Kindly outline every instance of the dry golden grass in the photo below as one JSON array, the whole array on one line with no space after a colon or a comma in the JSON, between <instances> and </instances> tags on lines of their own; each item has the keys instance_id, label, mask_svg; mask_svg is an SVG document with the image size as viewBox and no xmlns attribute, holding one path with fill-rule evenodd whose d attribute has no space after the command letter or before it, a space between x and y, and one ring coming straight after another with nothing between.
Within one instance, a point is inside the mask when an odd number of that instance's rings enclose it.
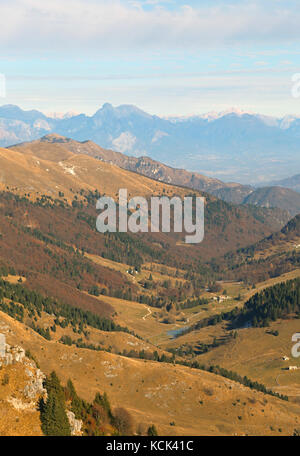
<instances>
[{"instance_id":1,"label":"dry golden grass","mask_svg":"<svg viewBox=\"0 0 300 456\"><path fill-rule=\"evenodd\" d=\"M0 189L4 190L8 187L16 193L22 194L29 193L33 199L42 194L46 194L56 198L59 192L63 192L69 201L73 199L74 191L78 193L81 189L90 190L98 189L103 194L116 197L120 188L128 188L128 197L139 195L146 196L161 195L165 189L164 195L171 195L176 194L182 196L188 192L184 189L155 181L151 179L123 169L109 163L102 162L92 157L85 155L74 154L61 148L60 144L40 144L37 148L30 145L8 149L0 148Z\"/></svg>"},{"instance_id":2,"label":"dry golden grass","mask_svg":"<svg viewBox=\"0 0 300 456\"><path fill-rule=\"evenodd\" d=\"M126 358L108 353L67 347L55 342L45 340L28 328L4 314L0 313L1 322L8 326L7 333L8 342L12 344L17 343L30 350L37 358L44 372L48 373L54 369L65 383L69 377L72 378L79 394L87 400L92 400L97 391L108 393L113 406L123 406L133 414L136 424L141 422L156 425L161 435L289 435L299 426L299 417L300 407L251 390L231 381L212 374L180 366ZM174 421L175 426L170 425Z\"/></svg>"},{"instance_id":3,"label":"dry golden grass","mask_svg":"<svg viewBox=\"0 0 300 456\"><path fill-rule=\"evenodd\" d=\"M62 336L69 336L74 342L80 338L86 345L91 344L102 349L115 353L122 353L124 350L128 352L132 350L139 352L143 350L149 353L156 351L160 354L164 353L170 357L170 354L158 348L150 342L146 342L130 334L123 332L108 332L99 330L91 327L87 327L88 336L86 337L83 333L79 334L75 334L70 326L62 328L56 324L56 332L51 332L51 340L59 342ZM42 317L38 320L37 325L45 329L52 326L54 323L54 317L42 312ZM143 315L147 315L147 311L142 304L140 306L143 311ZM25 324L27 323L27 319L25 317Z\"/></svg>"},{"instance_id":4,"label":"dry golden grass","mask_svg":"<svg viewBox=\"0 0 300 456\"><path fill-rule=\"evenodd\" d=\"M114 308L117 314L114 318L115 322L119 324L127 327L134 332L145 339L156 345L160 341L166 338L168 339L167 332L173 329L176 329L176 325L169 325L161 323L154 315L161 310L137 302L124 300L106 296L101 296L99 299L112 305ZM148 309L150 309L150 314Z\"/></svg>"},{"instance_id":5,"label":"dry golden grass","mask_svg":"<svg viewBox=\"0 0 300 456\"><path fill-rule=\"evenodd\" d=\"M300 367L300 360L292 357L291 350L293 344L291 336L300 330L300 321L296 319L289 320L279 320L273 323L267 328L251 328L239 330L237 339L231 341L227 344L214 349L208 353L202 355L197 358L200 362L211 364L218 364L223 367L233 370L252 379L260 382L280 393L289 395L300 399L300 371L291 372L284 370L290 365L294 365ZM210 328L210 333L218 335L219 325L214 329ZM278 331L280 335L276 336L266 333L271 330ZM289 361L282 361L283 356L290 357ZM200 335L202 339L203 331Z\"/></svg>"},{"instance_id":6,"label":"dry golden grass","mask_svg":"<svg viewBox=\"0 0 300 456\"><path fill-rule=\"evenodd\" d=\"M22 282L23 284L26 280L26 277L17 275L16 276L10 275L7 276L2 278L6 281L12 284L18 284L21 278Z\"/></svg>"},{"instance_id":7,"label":"dry golden grass","mask_svg":"<svg viewBox=\"0 0 300 456\"><path fill-rule=\"evenodd\" d=\"M123 263L119 263L115 261L107 259L104 258L97 255L86 253L85 252L85 256L92 261L97 264L99 264L110 269L112 269L120 272L126 275L126 271L131 267L128 265ZM127 278L130 278L131 276L127 274Z\"/></svg>"},{"instance_id":8,"label":"dry golden grass","mask_svg":"<svg viewBox=\"0 0 300 456\"><path fill-rule=\"evenodd\" d=\"M7 366L0 368L0 436L38 436L42 435L39 411L37 409L37 404L31 404L30 400L24 398L22 391L27 383L28 382L28 378L25 373L25 366L22 364L16 363L13 365ZM15 407L12 403L13 401L18 408ZM4 381L6 376L8 383Z\"/></svg>"},{"instance_id":9,"label":"dry golden grass","mask_svg":"<svg viewBox=\"0 0 300 456\"><path fill-rule=\"evenodd\" d=\"M300 401L300 371L290 372L283 369L290 365L295 365L300 367L299 360L292 358L291 353L292 343L291 339L293 334L300 331L300 323L298 319L291 319L287 320L279 320L271 324L270 328L251 328L238 330L238 338L211 350L207 353L196 357L200 363L209 365L214 364L233 370L241 375L245 375L264 384L268 387L282 394L286 394ZM199 342L209 344L213 342L214 338L220 338L228 335L228 330L225 322L214 326L209 326L182 336L176 339L165 341L161 346L165 348L175 348L185 344L193 346ZM258 284L256 289L241 289L243 301L238 303L239 307L254 294L269 286L288 280L300 277L300 269L291 272ZM210 315L220 313L221 308L218 303L206 306L209 309L195 316L198 320ZM266 332L272 330L280 332L277 337ZM287 356L291 359L286 362L282 361L282 356ZM228 310L231 306L231 302L227 302Z\"/></svg>"}]
</instances>

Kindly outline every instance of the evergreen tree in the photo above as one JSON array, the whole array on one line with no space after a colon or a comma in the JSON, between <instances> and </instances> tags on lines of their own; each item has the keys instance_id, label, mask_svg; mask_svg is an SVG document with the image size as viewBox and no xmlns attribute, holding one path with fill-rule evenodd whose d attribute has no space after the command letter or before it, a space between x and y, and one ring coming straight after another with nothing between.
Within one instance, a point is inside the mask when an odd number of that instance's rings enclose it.
<instances>
[{"instance_id":1,"label":"evergreen tree","mask_svg":"<svg viewBox=\"0 0 300 456\"><path fill-rule=\"evenodd\" d=\"M45 436L71 436L70 425L66 414L64 401L62 401L60 395L57 395L54 391L50 391L47 398L46 402L42 407L41 414L42 430Z\"/></svg>"},{"instance_id":2,"label":"evergreen tree","mask_svg":"<svg viewBox=\"0 0 300 456\"><path fill-rule=\"evenodd\" d=\"M48 396L46 402L42 402L41 407L41 420L43 433L48 436L70 436L71 434L70 426L66 412L65 398L64 391L55 372L52 372L46 380L44 385L47 391Z\"/></svg>"},{"instance_id":3,"label":"evergreen tree","mask_svg":"<svg viewBox=\"0 0 300 456\"><path fill-rule=\"evenodd\" d=\"M148 428L147 435L150 436L158 436L157 430L155 426L156 425L152 425Z\"/></svg>"}]
</instances>

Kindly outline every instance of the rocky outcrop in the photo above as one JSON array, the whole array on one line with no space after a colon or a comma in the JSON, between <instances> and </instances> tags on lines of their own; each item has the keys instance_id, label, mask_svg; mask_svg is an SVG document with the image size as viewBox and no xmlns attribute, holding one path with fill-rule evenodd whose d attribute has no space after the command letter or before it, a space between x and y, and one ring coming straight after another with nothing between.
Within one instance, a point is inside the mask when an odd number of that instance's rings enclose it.
<instances>
[{"instance_id":1,"label":"rocky outcrop","mask_svg":"<svg viewBox=\"0 0 300 456\"><path fill-rule=\"evenodd\" d=\"M77 420L74 413L70 411L66 411L70 426L71 430L71 435L74 436L78 436L82 435L82 420Z\"/></svg>"},{"instance_id":2,"label":"rocky outcrop","mask_svg":"<svg viewBox=\"0 0 300 456\"><path fill-rule=\"evenodd\" d=\"M0 360L5 357L6 349L6 340L5 335L0 333Z\"/></svg>"},{"instance_id":3,"label":"rocky outcrop","mask_svg":"<svg viewBox=\"0 0 300 456\"><path fill-rule=\"evenodd\" d=\"M29 379L22 391L26 399L36 400L36 398L45 397L47 393L43 385L45 379L45 375L41 370L37 368L35 363L31 360L26 357L25 351L22 347L18 346L11 346L6 343L6 338L4 334L0 334L0 367L4 366L8 366L16 363L20 363L24 364L25 370L25 374Z\"/></svg>"},{"instance_id":4,"label":"rocky outcrop","mask_svg":"<svg viewBox=\"0 0 300 456\"><path fill-rule=\"evenodd\" d=\"M18 345L12 346L6 343L6 338L4 334L0 333L0 367L9 372L13 372L15 382L17 380L18 386L15 391L9 393L6 399L6 403L19 413L34 415L38 410L38 403L40 398L47 399L47 391L44 387L45 374L38 368L33 360L27 357L24 349ZM67 415L70 425L72 436L82 436L82 420L78 420L73 412L66 410ZM7 383L10 383L9 376ZM1 430L1 422L0 427Z\"/></svg>"},{"instance_id":5,"label":"rocky outcrop","mask_svg":"<svg viewBox=\"0 0 300 456\"><path fill-rule=\"evenodd\" d=\"M37 397L41 397L41 396L45 398L47 394L47 392L43 385L44 379L45 381L45 376L43 372L42 373L40 369L32 369L26 368L26 374L30 379L29 381L24 388L23 392L25 397L29 399L33 399Z\"/></svg>"},{"instance_id":6,"label":"rocky outcrop","mask_svg":"<svg viewBox=\"0 0 300 456\"><path fill-rule=\"evenodd\" d=\"M3 366L7 366L12 364L16 362L23 362L25 358L25 351L22 347L18 346L11 346L6 343L6 339L4 334L0 334L0 367Z\"/></svg>"}]
</instances>

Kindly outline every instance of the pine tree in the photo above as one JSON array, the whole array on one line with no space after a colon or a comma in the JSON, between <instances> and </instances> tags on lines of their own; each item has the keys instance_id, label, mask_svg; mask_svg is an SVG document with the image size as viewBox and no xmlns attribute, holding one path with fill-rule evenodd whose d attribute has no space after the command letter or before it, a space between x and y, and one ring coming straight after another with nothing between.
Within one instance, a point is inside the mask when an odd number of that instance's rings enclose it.
<instances>
[{"instance_id":1,"label":"pine tree","mask_svg":"<svg viewBox=\"0 0 300 456\"><path fill-rule=\"evenodd\" d=\"M45 386L48 396L46 402L42 402L41 407L41 414L42 430L45 435L50 436L70 436L71 434L70 426L66 412L65 398L64 391L55 372L52 372L45 382Z\"/></svg>"},{"instance_id":2,"label":"pine tree","mask_svg":"<svg viewBox=\"0 0 300 456\"><path fill-rule=\"evenodd\" d=\"M102 396L100 393L97 393L94 400L94 403L97 404L101 405L103 408L107 413L109 417L110 418L114 417L113 416L109 400L107 395L105 392Z\"/></svg>"},{"instance_id":3,"label":"pine tree","mask_svg":"<svg viewBox=\"0 0 300 456\"><path fill-rule=\"evenodd\" d=\"M155 426L156 425L152 425L148 428L147 435L150 436L158 436L157 430Z\"/></svg>"},{"instance_id":4,"label":"pine tree","mask_svg":"<svg viewBox=\"0 0 300 456\"><path fill-rule=\"evenodd\" d=\"M83 417L85 406L84 402L78 395L76 391L72 381L69 379L66 386L65 391L67 401L71 401L71 410L75 415L76 419L82 419Z\"/></svg>"},{"instance_id":5,"label":"pine tree","mask_svg":"<svg viewBox=\"0 0 300 456\"><path fill-rule=\"evenodd\" d=\"M46 402L42 408L41 415L42 429L43 433L47 436L71 436L70 425L66 413L65 409L65 405L60 396L54 393L54 391L50 391Z\"/></svg>"}]
</instances>

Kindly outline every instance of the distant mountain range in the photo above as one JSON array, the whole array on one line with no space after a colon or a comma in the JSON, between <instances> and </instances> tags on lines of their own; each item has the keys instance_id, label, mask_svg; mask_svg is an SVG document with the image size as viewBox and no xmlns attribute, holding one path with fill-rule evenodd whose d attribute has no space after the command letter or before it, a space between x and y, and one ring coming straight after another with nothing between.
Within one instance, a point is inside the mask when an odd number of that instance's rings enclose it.
<instances>
[{"instance_id":1,"label":"distant mountain range","mask_svg":"<svg viewBox=\"0 0 300 456\"><path fill-rule=\"evenodd\" d=\"M289 178L283 179L278 181L274 181L269 183L266 183L266 185L271 186L279 186L291 189L295 191L300 192L300 174L298 174Z\"/></svg>"},{"instance_id":2,"label":"distant mountain range","mask_svg":"<svg viewBox=\"0 0 300 456\"><path fill-rule=\"evenodd\" d=\"M24 111L15 105L7 105L0 107L0 146L5 147L24 141L32 141L52 132L81 141L91 140L107 149L113 149L134 157L146 156L177 168L183 168L227 181L234 181L246 184L262 184L281 179L294 174L296 170L300 170L300 118L290 116L280 119L232 110L221 113L211 113L201 116L165 119L148 114L134 106L126 105L115 107L107 103L92 116L70 114L66 116L48 117L38 111Z\"/></svg>"}]
</instances>

